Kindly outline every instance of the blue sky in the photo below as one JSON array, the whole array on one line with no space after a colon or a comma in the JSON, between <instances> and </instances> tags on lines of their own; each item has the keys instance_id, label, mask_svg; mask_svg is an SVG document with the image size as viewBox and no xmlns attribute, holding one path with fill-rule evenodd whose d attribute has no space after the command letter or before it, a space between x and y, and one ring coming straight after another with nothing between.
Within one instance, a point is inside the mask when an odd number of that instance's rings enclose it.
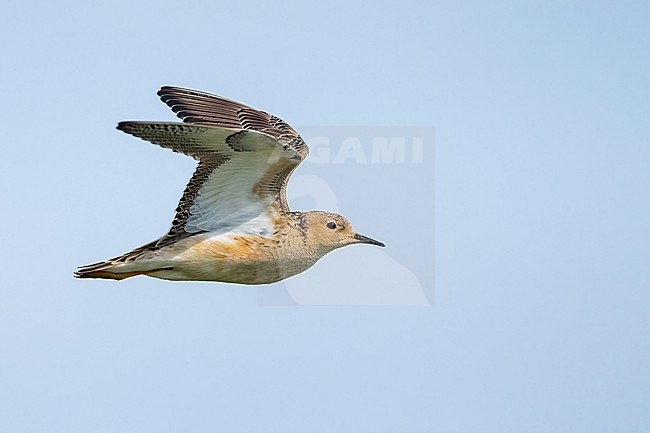
<instances>
[{"instance_id":1,"label":"blue sky","mask_svg":"<svg viewBox=\"0 0 650 433\"><path fill-rule=\"evenodd\" d=\"M650 423L648 389L650 378L650 141L649 6L644 2L409 2L309 3L117 2L102 4L76 2L5 4L0 23L3 57L3 157L0 161L3 196L0 218L5 231L0 282L0 430L10 432L396 432L646 432ZM154 93L168 83L221 94L279 115L310 138L331 137L328 148L338 153L346 137L358 137L362 152L371 152L373 137L392 136L425 138L421 162L363 163L355 159L301 165L289 190L295 208L332 207L349 217L360 232L387 242L386 250L351 246L331 254L305 273L280 284L261 288L213 283L172 283L139 277L119 282L73 280L75 266L113 256L160 236L167 229L177 200L193 169L193 161L115 131L116 122L129 119L175 120Z\"/></svg>"}]
</instances>

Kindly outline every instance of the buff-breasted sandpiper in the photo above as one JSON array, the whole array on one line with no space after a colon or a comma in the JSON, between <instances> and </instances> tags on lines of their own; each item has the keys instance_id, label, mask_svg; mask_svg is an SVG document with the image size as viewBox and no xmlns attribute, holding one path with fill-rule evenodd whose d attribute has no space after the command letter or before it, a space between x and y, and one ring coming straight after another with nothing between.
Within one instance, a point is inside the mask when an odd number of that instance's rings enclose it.
<instances>
[{"instance_id":1,"label":"buff-breasted sandpiper","mask_svg":"<svg viewBox=\"0 0 650 433\"><path fill-rule=\"evenodd\" d=\"M74 276L81 278L121 279L141 275L170 280L197 280L252 284L272 283L304 271L329 252L346 245L363 243L384 246L381 242L356 233L347 219L338 214L322 211L292 212L287 205L286 188L290 175L309 153L307 145L294 129L278 117L222 97L189 89L165 86L157 93L184 123L132 121L118 123L117 129L198 160L198 165L180 200L170 230L162 237L118 257L78 268Z\"/></svg>"}]
</instances>

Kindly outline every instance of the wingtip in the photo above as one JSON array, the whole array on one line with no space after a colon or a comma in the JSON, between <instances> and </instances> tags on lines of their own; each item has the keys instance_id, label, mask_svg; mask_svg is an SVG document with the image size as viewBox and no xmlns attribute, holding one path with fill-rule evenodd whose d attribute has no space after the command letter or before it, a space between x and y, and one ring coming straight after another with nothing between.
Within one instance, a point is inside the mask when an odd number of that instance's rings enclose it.
<instances>
[{"instance_id":1,"label":"wingtip","mask_svg":"<svg viewBox=\"0 0 650 433\"><path fill-rule=\"evenodd\" d=\"M195 90L188 88L180 86L168 85L164 85L158 90L157 95L160 97L166 96L168 93L176 91L187 92L196 92Z\"/></svg>"},{"instance_id":2,"label":"wingtip","mask_svg":"<svg viewBox=\"0 0 650 433\"><path fill-rule=\"evenodd\" d=\"M163 85L158 91L157 94L159 97L163 97L166 93L174 88L174 86L167 85Z\"/></svg>"},{"instance_id":3,"label":"wingtip","mask_svg":"<svg viewBox=\"0 0 650 433\"><path fill-rule=\"evenodd\" d=\"M175 93L192 91L188 89L181 87L168 85L164 85L158 90L157 95L161 101L167 104L169 100L173 98Z\"/></svg>"},{"instance_id":4,"label":"wingtip","mask_svg":"<svg viewBox=\"0 0 650 433\"><path fill-rule=\"evenodd\" d=\"M133 135L134 127L135 121L121 121L117 123L116 129L126 133L129 134Z\"/></svg>"}]
</instances>

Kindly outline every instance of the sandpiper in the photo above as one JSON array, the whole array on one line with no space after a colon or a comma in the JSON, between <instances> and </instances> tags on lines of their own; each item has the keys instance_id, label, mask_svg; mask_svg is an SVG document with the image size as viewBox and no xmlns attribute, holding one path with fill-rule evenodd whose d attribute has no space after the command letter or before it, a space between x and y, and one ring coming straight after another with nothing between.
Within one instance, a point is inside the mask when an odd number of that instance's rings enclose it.
<instances>
[{"instance_id":1,"label":"sandpiper","mask_svg":"<svg viewBox=\"0 0 650 433\"><path fill-rule=\"evenodd\" d=\"M384 247L383 243L355 232L347 219L338 214L322 211L291 212L286 197L286 186L291 173L307 156L309 149L298 133L280 118L235 101L211 94L184 88L165 86L158 93L162 101L168 105L184 123L135 121L119 122L117 129L198 160L198 165L180 200L170 230L162 237L122 255L102 262L79 267L74 275L79 278L123 279L138 275L170 280L196 280L251 284L263 284L275 282L304 271L329 252L346 245L364 243Z\"/></svg>"}]
</instances>

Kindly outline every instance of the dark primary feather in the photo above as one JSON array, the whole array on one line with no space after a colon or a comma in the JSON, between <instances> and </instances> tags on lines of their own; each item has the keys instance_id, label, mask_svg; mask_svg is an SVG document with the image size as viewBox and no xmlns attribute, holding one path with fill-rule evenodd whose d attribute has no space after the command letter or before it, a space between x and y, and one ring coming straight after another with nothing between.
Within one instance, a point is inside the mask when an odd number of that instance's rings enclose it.
<instances>
[{"instance_id":1,"label":"dark primary feather","mask_svg":"<svg viewBox=\"0 0 650 433\"><path fill-rule=\"evenodd\" d=\"M168 86L163 86L158 93L162 101L168 105L184 123L203 124L231 128L249 129L265 133L275 138L282 144L296 150L303 160L309 152L307 145L297 132L289 125L278 117L235 101L219 96L190 89Z\"/></svg>"}]
</instances>

